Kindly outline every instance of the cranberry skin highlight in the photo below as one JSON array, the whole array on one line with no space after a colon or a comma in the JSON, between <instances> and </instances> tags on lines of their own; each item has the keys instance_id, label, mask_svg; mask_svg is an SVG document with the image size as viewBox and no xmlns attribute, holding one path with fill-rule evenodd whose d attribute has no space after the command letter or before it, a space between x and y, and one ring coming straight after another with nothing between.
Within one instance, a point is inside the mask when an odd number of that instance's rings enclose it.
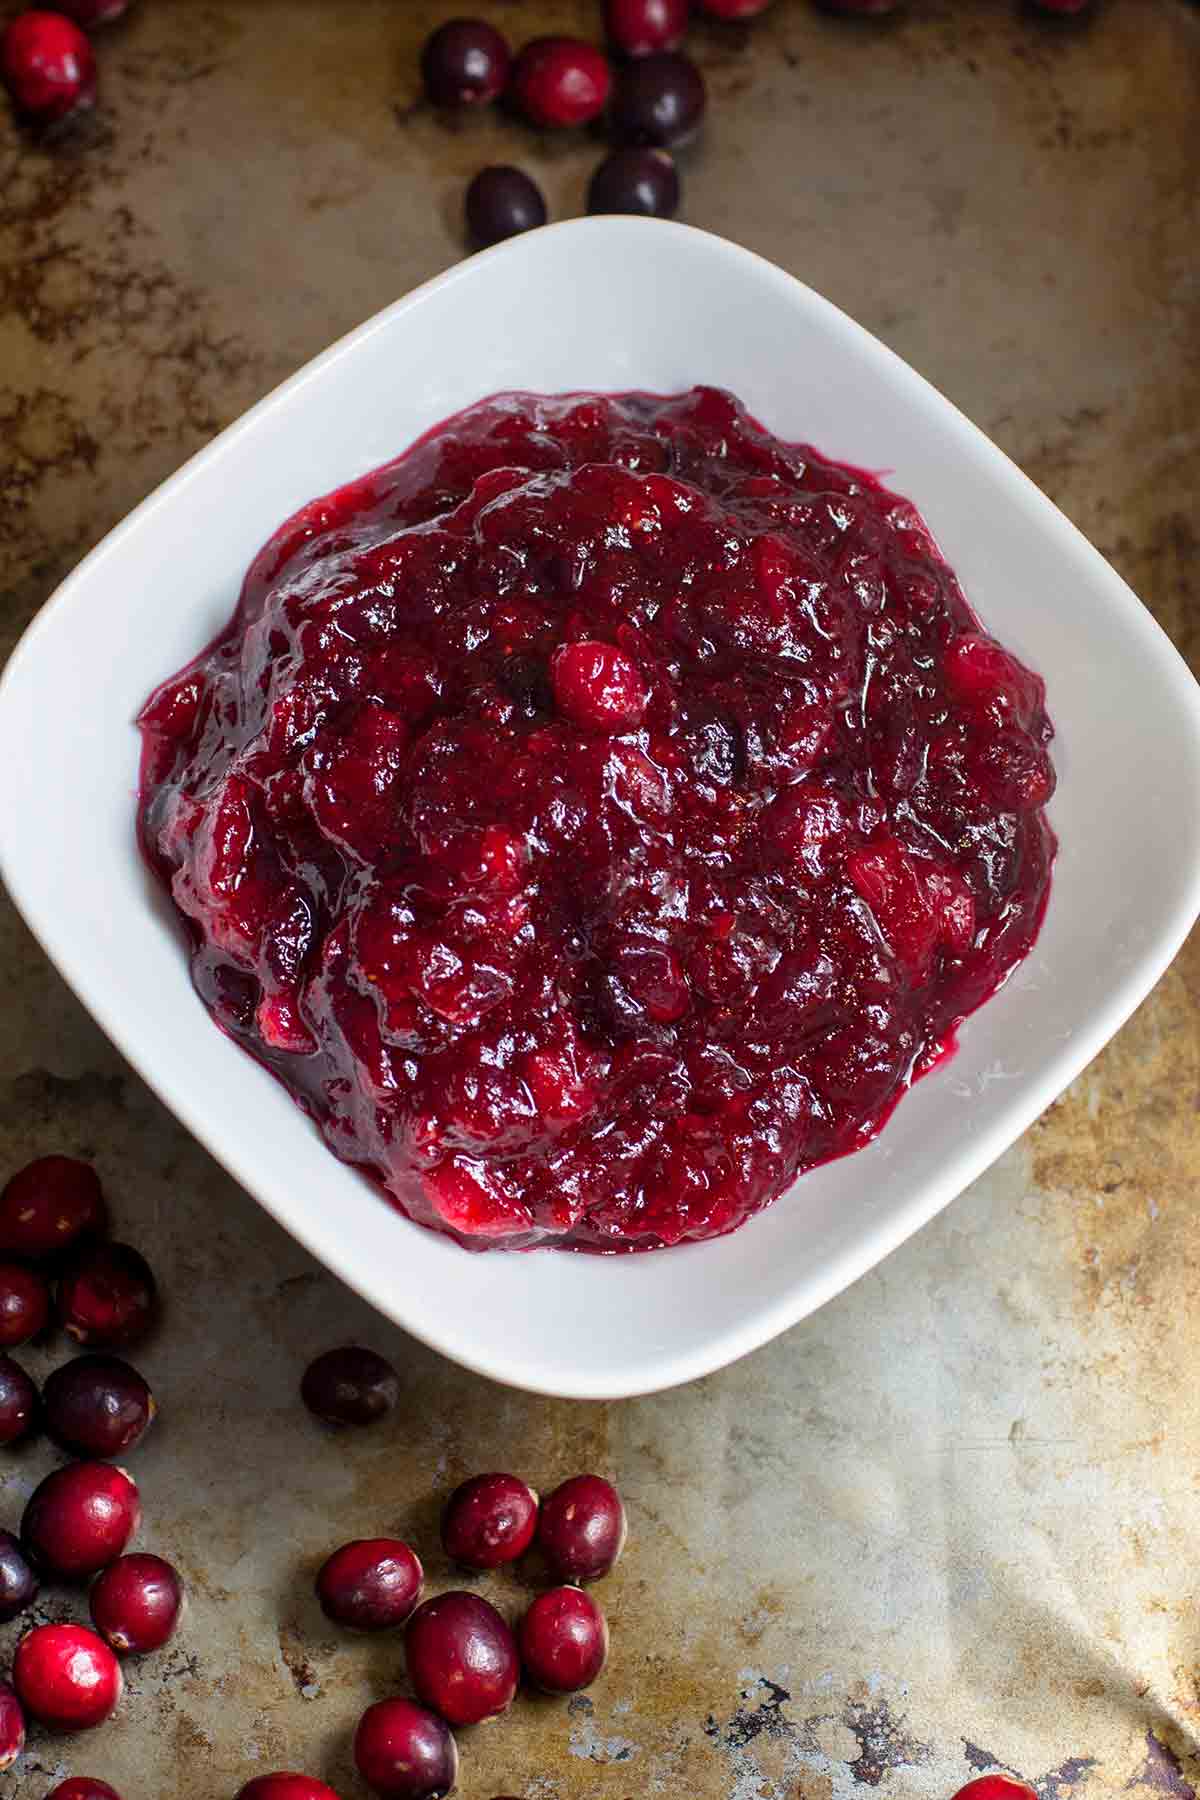
<instances>
[{"instance_id":1,"label":"cranberry skin highlight","mask_svg":"<svg viewBox=\"0 0 1200 1800\"><path fill-rule=\"evenodd\" d=\"M135 1554L119 1558L100 1574L89 1595L89 1607L95 1628L117 1654L144 1655L161 1649L175 1633L185 1605L185 1589L176 1569L162 1558L149 1554Z\"/></svg>"},{"instance_id":2,"label":"cranberry skin highlight","mask_svg":"<svg viewBox=\"0 0 1200 1800\"><path fill-rule=\"evenodd\" d=\"M426 1602L411 1616L406 1629L406 1653L409 1676L420 1700L439 1713L453 1726L471 1725L505 1711L515 1695L519 1674L517 1645L509 1626L493 1606L474 1594L457 1589Z\"/></svg>"},{"instance_id":3,"label":"cranberry skin highlight","mask_svg":"<svg viewBox=\"0 0 1200 1800\"><path fill-rule=\"evenodd\" d=\"M611 1570L623 1550L627 1528L624 1506L614 1486L602 1477L587 1473L567 1480L543 1501L536 1540L551 1569L565 1582L578 1583L599 1579Z\"/></svg>"},{"instance_id":4,"label":"cranberry skin highlight","mask_svg":"<svg viewBox=\"0 0 1200 1800\"><path fill-rule=\"evenodd\" d=\"M124 1470L102 1462L75 1462L51 1473L35 1490L26 1507L21 1526L22 1541L33 1562L44 1571L66 1581L84 1581L118 1559L139 1525L141 1514L137 1486Z\"/></svg>"},{"instance_id":5,"label":"cranberry skin highlight","mask_svg":"<svg viewBox=\"0 0 1200 1800\"><path fill-rule=\"evenodd\" d=\"M39 1583L18 1539L9 1531L0 1531L0 1623L8 1622L30 1607L38 1595Z\"/></svg>"},{"instance_id":6,"label":"cranberry skin highlight","mask_svg":"<svg viewBox=\"0 0 1200 1800\"><path fill-rule=\"evenodd\" d=\"M605 1616L590 1596L575 1586L562 1586L540 1594L527 1610L518 1630L518 1644L525 1675L535 1686L548 1693L563 1694L576 1692L590 1685L601 1672L608 1654L609 1634Z\"/></svg>"},{"instance_id":7,"label":"cranberry skin highlight","mask_svg":"<svg viewBox=\"0 0 1200 1800\"><path fill-rule=\"evenodd\" d=\"M360 1631L378 1631L398 1627L410 1617L420 1599L423 1582L423 1567L412 1549L401 1540L384 1538L351 1541L333 1552L318 1573L315 1590L324 1615L341 1626Z\"/></svg>"},{"instance_id":8,"label":"cranberry skin highlight","mask_svg":"<svg viewBox=\"0 0 1200 1800\"><path fill-rule=\"evenodd\" d=\"M53 125L94 104L96 90L96 65L90 42L76 24L60 13L31 9L12 18L0 40L0 75L18 113L34 125Z\"/></svg>"},{"instance_id":9,"label":"cranberry skin highlight","mask_svg":"<svg viewBox=\"0 0 1200 1800\"><path fill-rule=\"evenodd\" d=\"M457 1487L444 1508L441 1524L442 1545L450 1559L464 1567L480 1570L492 1569L521 1557L533 1541L538 1518L538 1497L532 1488L515 1476L503 1472L478 1475Z\"/></svg>"},{"instance_id":10,"label":"cranberry skin highlight","mask_svg":"<svg viewBox=\"0 0 1200 1800\"><path fill-rule=\"evenodd\" d=\"M127 1244L100 1243L78 1252L60 1280L56 1302L59 1319L68 1335L83 1346L112 1349L130 1347L146 1338L156 1321L157 1286L152 1272L142 1255Z\"/></svg>"},{"instance_id":11,"label":"cranberry skin highlight","mask_svg":"<svg viewBox=\"0 0 1200 1800\"><path fill-rule=\"evenodd\" d=\"M27 1712L52 1731L73 1732L95 1728L106 1721L115 1710L123 1690L123 1679L114 1652L93 1632L78 1625L48 1625L37 1627L20 1640L13 1663L13 1683Z\"/></svg>"},{"instance_id":12,"label":"cranberry skin highlight","mask_svg":"<svg viewBox=\"0 0 1200 1800\"><path fill-rule=\"evenodd\" d=\"M98 1176L89 1163L61 1155L50 1155L31 1162L11 1177L0 1195L0 1253L37 1258L64 1249L86 1232L101 1234L107 1227L107 1212Z\"/></svg>"},{"instance_id":13,"label":"cranberry skin highlight","mask_svg":"<svg viewBox=\"0 0 1200 1800\"><path fill-rule=\"evenodd\" d=\"M12 1445L31 1435L39 1422L40 1406L36 1385L24 1369L11 1357L0 1353L0 1446Z\"/></svg>"},{"instance_id":14,"label":"cranberry skin highlight","mask_svg":"<svg viewBox=\"0 0 1200 1800\"><path fill-rule=\"evenodd\" d=\"M44 1280L37 1272L16 1262L0 1262L0 1350L13 1349L27 1342L44 1330L50 1315L49 1291Z\"/></svg>"},{"instance_id":15,"label":"cranberry skin highlight","mask_svg":"<svg viewBox=\"0 0 1200 1800\"><path fill-rule=\"evenodd\" d=\"M42 1393L47 1433L59 1447L78 1457L112 1459L121 1456L140 1442L158 1411L148 1383L130 1364L117 1357L84 1354L55 1369L47 1379Z\"/></svg>"},{"instance_id":16,"label":"cranberry skin highlight","mask_svg":"<svg viewBox=\"0 0 1200 1800\"><path fill-rule=\"evenodd\" d=\"M308 1366L301 1383L301 1396L309 1411L328 1425L339 1427L371 1425L393 1409L399 1397L399 1381L395 1369L385 1358L370 1350L355 1346L344 1346L325 1352Z\"/></svg>"},{"instance_id":17,"label":"cranberry skin highlight","mask_svg":"<svg viewBox=\"0 0 1200 1800\"><path fill-rule=\"evenodd\" d=\"M456 1743L446 1723L434 1713L403 1698L391 1698L373 1705L362 1716L354 1738L354 1759L360 1775L379 1800L439 1800L453 1790L458 1774L458 1755Z\"/></svg>"},{"instance_id":18,"label":"cranberry skin highlight","mask_svg":"<svg viewBox=\"0 0 1200 1800\"><path fill-rule=\"evenodd\" d=\"M237 1800L340 1800L335 1791L322 1781L303 1774L291 1772L277 1772L254 1778L239 1790Z\"/></svg>"},{"instance_id":19,"label":"cranberry skin highlight","mask_svg":"<svg viewBox=\"0 0 1200 1800\"><path fill-rule=\"evenodd\" d=\"M0 1772L10 1768L20 1756L25 1746L25 1717L24 1710L15 1690L7 1681L0 1681Z\"/></svg>"}]
</instances>

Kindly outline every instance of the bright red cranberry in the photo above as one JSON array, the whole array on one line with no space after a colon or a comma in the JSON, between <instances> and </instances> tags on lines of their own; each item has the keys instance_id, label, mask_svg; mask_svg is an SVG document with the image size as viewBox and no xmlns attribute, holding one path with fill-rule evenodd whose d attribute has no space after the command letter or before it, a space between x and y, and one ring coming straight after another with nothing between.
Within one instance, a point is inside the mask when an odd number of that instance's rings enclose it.
<instances>
[{"instance_id":1,"label":"bright red cranberry","mask_svg":"<svg viewBox=\"0 0 1200 1800\"><path fill-rule=\"evenodd\" d=\"M519 1558L532 1544L537 1522L539 1496L524 1482L509 1473L487 1473L468 1480L454 1491L444 1508L441 1524L442 1544L448 1556L462 1566L480 1570L490 1569Z\"/></svg>"},{"instance_id":2,"label":"bright red cranberry","mask_svg":"<svg viewBox=\"0 0 1200 1800\"><path fill-rule=\"evenodd\" d=\"M92 1630L73 1624L52 1624L34 1628L18 1643L13 1668L13 1683L27 1712L50 1729L66 1732L84 1731L100 1725L112 1715L122 1695L123 1682L119 1664L111 1649Z\"/></svg>"},{"instance_id":3,"label":"bright red cranberry","mask_svg":"<svg viewBox=\"0 0 1200 1800\"><path fill-rule=\"evenodd\" d=\"M60 1784L47 1796L47 1800L121 1800L121 1797L111 1785L95 1777L80 1776L69 1778Z\"/></svg>"},{"instance_id":4,"label":"bright red cranberry","mask_svg":"<svg viewBox=\"0 0 1200 1800\"><path fill-rule=\"evenodd\" d=\"M438 106L463 106L494 100L503 90L508 79L511 63L511 53L507 41L495 27L479 19L454 19L440 26L428 39L422 53L421 66L427 95Z\"/></svg>"},{"instance_id":5,"label":"bright red cranberry","mask_svg":"<svg viewBox=\"0 0 1200 1800\"><path fill-rule=\"evenodd\" d=\"M662 52L629 63L619 73L614 87L609 119L610 133L615 143L622 146L670 146L687 140L697 131L705 110L707 97L704 79L696 64L682 52Z\"/></svg>"},{"instance_id":6,"label":"bright red cranberry","mask_svg":"<svg viewBox=\"0 0 1200 1800\"><path fill-rule=\"evenodd\" d=\"M85 1458L113 1459L138 1445L158 1411L150 1389L141 1374L121 1358L91 1353L75 1358L52 1372L42 1389L46 1430L55 1443L73 1455Z\"/></svg>"},{"instance_id":7,"label":"bright red cranberry","mask_svg":"<svg viewBox=\"0 0 1200 1800\"><path fill-rule=\"evenodd\" d=\"M239 1790L237 1800L340 1800L334 1790L318 1779L302 1774L290 1772L276 1772L253 1778Z\"/></svg>"},{"instance_id":8,"label":"bright red cranberry","mask_svg":"<svg viewBox=\"0 0 1200 1800\"><path fill-rule=\"evenodd\" d=\"M391 1698L370 1706L361 1718L354 1739L354 1761L365 1784L382 1800L439 1800L453 1790L459 1769L456 1743L446 1723L434 1713L403 1698Z\"/></svg>"},{"instance_id":9,"label":"bright red cranberry","mask_svg":"<svg viewBox=\"0 0 1200 1800\"><path fill-rule=\"evenodd\" d=\"M373 1423L393 1409L399 1399L399 1380L393 1365L376 1352L357 1346L343 1346L329 1351L316 1358L306 1369L301 1386L301 1397L310 1412L327 1424L334 1426L361 1426Z\"/></svg>"},{"instance_id":10,"label":"bright red cranberry","mask_svg":"<svg viewBox=\"0 0 1200 1800\"><path fill-rule=\"evenodd\" d=\"M7 1355L0 1355L0 1446L11 1445L30 1435L37 1425L40 1413L37 1389L32 1379L16 1361Z\"/></svg>"},{"instance_id":11,"label":"bright red cranberry","mask_svg":"<svg viewBox=\"0 0 1200 1800\"><path fill-rule=\"evenodd\" d=\"M600 640L586 640L561 646L552 657L551 672L555 703L560 713L574 723L613 734L635 730L641 722L648 699L648 689L638 666L622 651Z\"/></svg>"},{"instance_id":12,"label":"bright red cranberry","mask_svg":"<svg viewBox=\"0 0 1200 1800\"><path fill-rule=\"evenodd\" d=\"M601 1578L612 1569L624 1545L627 1527L624 1507L615 1487L605 1479L590 1473L567 1479L542 1502L536 1541L551 1568L565 1582L584 1582Z\"/></svg>"},{"instance_id":13,"label":"bright red cranberry","mask_svg":"<svg viewBox=\"0 0 1200 1800\"><path fill-rule=\"evenodd\" d=\"M155 1324L157 1301L156 1281L145 1259L128 1244L98 1243L78 1252L61 1278L57 1293L57 1314L67 1334L87 1347L126 1348L144 1339Z\"/></svg>"},{"instance_id":14,"label":"bright red cranberry","mask_svg":"<svg viewBox=\"0 0 1200 1800\"><path fill-rule=\"evenodd\" d=\"M49 1289L39 1274L19 1263L6 1261L0 1263L0 1348L10 1349L28 1341L43 1330L49 1318L50 1308Z\"/></svg>"},{"instance_id":15,"label":"bright red cranberry","mask_svg":"<svg viewBox=\"0 0 1200 1800\"><path fill-rule=\"evenodd\" d=\"M608 1653L609 1633L605 1617L591 1597L575 1586L561 1586L538 1595L525 1614L518 1629L519 1652L526 1676L532 1684L549 1693L573 1693L591 1685L603 1667Z\"/></svg>"},{"instance_id":16,"label":"bright red cranberry","mask_svg":"<svg viewBox=\"0 0 1200 1800\"><path fill-rule=\"evenodd\" d=\"M112 22L121 17L128 10L129 0L57 0L57 10L61 11L87 31Z\"/></svg>"},{"instance_id":17,"label":"bright red cranberry","mask_svg":"<svg viewBox=\"0 0 1200 1800\"><path fill-rule=\"evenodd\" d=\"M423 1566L409 1546L397 1538L380 1538L351 1541L332 1553L320 1569L316 1581L317 1596L324 1614L335 1623L359 1631L377 1631L398 1627L407 1620L419 1602L423 1583Z\"/></svg>"},{"instance_id":18,"label":"bright red cranberry","mask_svg":"<svg viewBox=\"0 0 1200 1800\"><path fill-rule=\"evenodd\" d=\"M953 1795L953 1800L1035 1800L1035 1790L1025 1782L1000 1772L977 1777L967 1783Z\"/></svg>"},{"instance_id":19,"label":"bright red cranberry","mask_svg":"<svg viewBox=\"0 0 1200 1800\"><path fill-rule=\"evenodd\" d=\"M688 25L690 0L605 0L605 22L609 39L616 48L627 56L641 56L664 50L675 50L683 40Z\"/></svg>"},{"instance_id":20,"label":"bright red cranberry","mask_svg":"<svg viewBox=\"0 0 1200 1800\"><path fill-rule=\"evenodd\" d=\"M0 1195L0 1252L37 1258L65 1248L86 1232L100 1234L107 1228L107 1212L98 1176L89 1163L63 1155L48 1155L31 1162L11 1177Z\"/></svg>"},{"instance_id":21,"label":"bright red cranberry","mask_svg":"<svg viewBox=\"0 0 1200 1800\"><path fill-rule=\"evenodd\" d=\"M511 165L492 165L481 170L468 185L465 202L467 229L471 240L479 247L486 247L545 224L547 217L546 203L536 183L521 170Z\"/></svg>"},{"instance_id":22,"label":"bright red cranberry","mask_svg":"<svg viewBox=\"0 0 1200 1800\"><path fill-rule=\"evenodd\" d=\"M657 217L672 217L677 209L680 196L680 183L675 163L666 151L655 149L627 149L613 152L596 169L588 186L587 209L591 215L621 213Z\"/></svg>"},{"instance_id":23,"label":"bright red cranberry","mask_svg":"<svg viewBox=\"0 0 1200 1800\"><path fill-rule=\"evenodd\" d=\"M0 1531L0 1623L8 1622L30 1607L37 1597L39 1586L36 1576L25 1555L18 1539L9 1531Z\"/></svg>"},{"instance_id":24,"label":"bright red cranberry","mask_svg":"<svg viewBox=\"0 0 1200 1800\"><path fill-rule=\"evenodd\" d=\"M185 1600L183 1582L174 1567L162 1558L147 1553L122 1556L101 1573L89 1593L89 1606L94 1626L118 1654L144 1655L162 1648L172 1636L180 1620Z\"/></svg>"},{"instance_id":25,"label":"bright red cranberry","mask_svg":"<svg viewBox=\"0 0 1200 1800\"><path fill-rule=\"evenodd\" d=\"M0 41L0 74L18 113L36 124L53 124L94 103L96 91L96 65L90 42L76 24L60 13L32 9L13 17Z\"/></svg>"},{"instance_id":26,"label":"bright red cranberry","mask_svg":"<svg viewBox=\"0 0 1200 1800\"><path fill-rule=\"evenodd\" d=\"M466 1591L450 1591L424 1603L413 1615L406 1628L406 1654L409 1675L419 1698L456 1727L472 1724L507 1710L514 1696L520 1671L515 1637L499 1612L484 1599Z\"/></svg>"},{"instance_id":27,"label":"bright red cranberry","mask_svg":"<svg viewBox=\"0 0 1200 1800\"><path fill-rule=\"evenodd\" d=\"M40 1569L65 1581L85 1580L120 1557L140 1523L140 1505L137 1487L124 1470L100 1461L74 1462L47 1475L31 1496L22 1518L21 1535L24 1546Z\"/></svg>"},{"instance_id":28,"label":"bright red cranberry","mask_svg":"<svg viewBox=\"0 0 1200 1800\"><path fill-rule=\"evenodd\" d=\"M7 1681L0 1681L0 1773L11 1767L21 1755L25 1745L25 1717L24 1710L14 1688Z\"/></svg>"},{"instance_id":29,"label":"bright red cranberry","mask_svg":"<svg viewBox=\"0 0 1200 1800\"><path fill-rule=\"evenodd\" d=\"M600 115L608 101L611 75L605 53L585 41L565 36L549 36L533 40L522 48L514 64L510 92L517 107L533 125L551 129L575 127L587 124Z\"/></svg>"}]
</instances>

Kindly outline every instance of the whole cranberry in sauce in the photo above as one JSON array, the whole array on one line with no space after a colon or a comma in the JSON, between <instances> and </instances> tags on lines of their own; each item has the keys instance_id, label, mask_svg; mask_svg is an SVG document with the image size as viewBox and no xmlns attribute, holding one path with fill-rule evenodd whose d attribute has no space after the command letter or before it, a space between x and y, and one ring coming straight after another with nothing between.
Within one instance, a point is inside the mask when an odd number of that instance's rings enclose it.
<instances>
[{"instance_id":1,"label":"whole cranberry in sauce","mask_svg":"<svg viewBox=\"0 0 1200 1800\"><path fill-rule=\"evenodd\" d=\"M15 1690L7 1681L0 1680L0 1772L10 1768L20 1756L25 1746L25 1712Z\"/></svg>"},{"instance_id":2,"label":"whole cranberry in sauce","mask_svg":"<svg viewBox=\"0 0 1200 1800\"><path fill-rule=\"evenodd\" d=\"M103 1724L117 1707L123 1690L121 1671L113 1652L92 1630L72 1624L53 1624L33 1628L18 1643L13 1668L13 1684L27 1712L50 1729L65 1732L83 1731Z\"/></svg>"},{"instance_id":3,"label":"whole cranberry in sauce","mask_svg":"<svg viewBox=\"0 0 1200 1800\"><path fill-rule=\"evenodd\" d=\"M121 1557L100 1573L89 1594L89 1607L95 1628L118 1654L144 1655L162 1648L173 1635L182 1613L185 1599L183 1583L174 1566L156 1555L140 1553Z\"/></svg>"},{"instance_id":4,"label":"whole cranberry in sauce","mask_svg":"<svg viewBox=\"0 0 1200 1800\"><path fill-rule=\"evenodd\" d=\"M83 1776L70 1777L52 1790L46 1800L123 1800L117 1791L108 1783L95 1777Z\"/></svg>"},{"instance_id":5,"label":"whole cranberry in sauce","mask_svg":"<svg viewBox=\"0 0 1200 1800\"><path fill-rule=\"evenodd\" d=\"M411 1617L406 1628L406 1654L409 1676L420 1700L455 1726L470 1725L505 1711L514 1697L519 1675L518 1649L511 1630L497 1610L481 1597L465 1591L450 1591L422 1604Z\"/></svg>"},{"instance_id":6,"label":"whole cranberry in sauce","mask_svg":"<svg viewBox=\"0 0 1200 1800\"><path fill-rule=\"evenodd\" d=\"M484 1571L521 1557L533 1541L538 1515L538 1496L525 1482L507 1473L490 1473L474 1477L456 1488L445 1505L441 1523L442 1543L448 1557L463 1566Z\"/></svg>"},{"instance_id":7,"label":"whole cranberry in sauce","mask_svg":"<svg viewBox=\"0 0 1200 1800\"><path fill-rule=\"evenodd\" d=\"M428 97L438 106L467 106L493 100L503 91L509 76L511 55L507 41L495 27L485 21L459 18L450 20L437 28L426 42L421 59L422 74Z\"/></svg>"},{"instance_id":8,"label":"whole cranberry in sauce","mask_svg":"<svg viewBox=\"0 0 1200 1800\"><path fill-rule=\"evenodd\" d=\"M75 23L61 14L45 10L28 10L11 19L0 41L0 75L11 96L17 112L32 123L46 125L57 123L94 103L96 91L96 65L90 42Z\"/></svg>"},{"instance_id":9,"label":"whole cranberry in sauce","mask_svg":"<svg viewBox=\"0 0 1200 1800\"><path fill-rule=\"evenodd\" d=\"M34 1492L26 1506L21 1525L22 1542L35 1563L42 1571L67 1581L84 1581L120 1557L140 1523L140 1505L137 1487L124 1470L100 1461L74 1462L49 1474Z\"/></svg>"},{"instance_id":10,"label":"whole cranberry in sauce","mask_svg":"<svg viewBox=\"0 0 1200 1800\"><path fill-rule=\"evenodd\" d=\"M628 63L619 73L613 89L609 120L610 133L617 146L665 147L684 142L697 132L708 102L704 78L695 63L681 52L662 52Z\"/></svg>"},{"instance_id":11,"label":"whole cranberry in sauce","mask_svg":"<svg viewBox=\"0 0 1200 1800\"><path fill-rule=\"evenodd\" d=\"M689 0L605 0L605 20L608 37L616 49L629 56L640 56L663 50L674 50L682 42L689 20Z\"/></svg>"},{"instance_id":12,"label":"whole cranberry in sauce","mask_svg":"<svg viewBox=\"0 0 1200 1800\"><path fill-rule=\"evenodd\" d=\"M147 1382L130 1364L114 1356L88 1354L77 1357L51 1372L42 1391L47 1432L57 1445L78 1457L110 1459L121 1456L140 1442L158 1410Z\"/></svg>"},{"instance_id":13,"label":"whole cranberry in sauce","mask_svg":"<svg viewBox=\"0 0 1200 1800\"><path fill-rule=\"evenodd\" d=\"M522 1666L529 1681L545 1692L564 1694L586 1688L602 1670L607 1656L609 1639L607 1623L600 1608L588 1594L573 1586L561 1586L538 1595L526 1612L517 1631Z\"/></svg>"},{"instance_id":14,"label":"whole cranberry in sauce","mask_svg":"<svg viewBox=\"0 0 1200 1800\"><path fill-rule=\"evenodd\" d=\"M486 247L547 223L546 201L536 183L523 171L511 165L491 165L478 172L467 188L465 199L465 214L469 238L477 247Z\"/></svg>"},{"instance_id":15,"label":"whole cranberry in sauce","mask_svg":"<svg viewBox=\"0 0 1200 1800\"><path fill-rule=\"evenodd\" d=\"M115 1243L99 1243L79 1251L63 1274L57 1290L56 1303L59 1319L68 1335L84 1346L114 1349L130 1347L146 1337L156 1321L157 1291L155 1280L146 1260L130 1245Z\"/></svg>"},{"instance_id":16,"label":"whole cranberry in sauce","mask_svg":"<svg viewBox=\"0 0 1200 1800\"><path fill-rule=\"evenodd\" d=\"M422 1564L409 1546L399 1539L380 1538L351 1541L333 1552L320 1569L316 1581L316 1593L323 1612L332 1621L347 1628L363 1631L389 1630L405 1623L419 1601L423 1583Z\"/></svg>"},{"instance_id":17,"label":"whole cranberry in sauce","mask_svg":"<svg viewBox=\"0 0 1200 1800\"><path fill-rule=\"evenodd\" d=\"M107 1227L107 1212L98 1176L91 1165L78 1159L58 1154L37 1158L12 1176L0 1194L0 1253L37 1258L64 1249L85 1233L102 1233Z\"/></svg>"},{"instance_id":18,"label":"whole cranberry in sauce","mask_svg":"<svg viewBox=\"0 0 1200 1800\"><path fill-rule=\"evenodd\" d=\"M542 1502L536 1541L552 1570L565 1582L587 1582L605 1576L617 1561L625 1542L627 1526L623 1504L613 1484L595 1474L584 1474L567 1480Z\"/></svg>"},{"instance_id":19,"label":"whole cranberry in sauce","mask_svg":"<svg viewBox=\"0 0 1200 1800\"><path fill-rule=\"evenodd\" d=\"M46 1283L36 1271L14 1261L2 1261L0 1265L0 1349L14 1348L30 1340L45 1328L50 1315L50 1296Z\"/></svg>"},{"instance_id":20,"label":"whole cranberry in sauce","mask_svg":"<svg viewBox=\"0 0 1200 1800\"><path fill-rule=\"evenodd\" d=\"M16 1536L5 1530L0 1530L0 1623L8 1622L29 1608L37 1597L39 1589L38 1580Z\"/></svg>"},{"instance_id":21,"label":"whole cranberry in sauce","mask_svg":"<svg viewBox=\"0 0 1200 1800\"><path fill-rule=\"evenodd\" d=\"M565 36L548 36L531 41L520 51L514 64L510 92L514 104L531 123L545 129L577 127L589 123L602 113L609 97L611 79L608 62L602 51L585 41Z\"/></svg>"},{"instance_id":22,"label":"whole cranberry in sauce","mask_svg":"<svg viewBox=\"0 0 1200 1800\"><path fill-rule=\"evenodd\" d=\"M24 1369L11 1357L0 1353L0 1446L11 1445L30 1435L38 1423L40 1411L36 1385Z\"/></svg>"},{"instance_id":23,"label":"whole cranberry in sauce","mask_svg":"<svg viewBox=\"0 0 1200 1800\"><path fill-rule=\"evenodd\" d=\"M361 1718L354 1739L354 1759L362 1779L380 1800L439 1800L454 1789L458 1771L458 1750L447 1724L434 1713L405 1698L386 1699L368 1708Z\"/></svg>"},{"instance_id":24,"label":"whole cranberry in sauce","mask_svg":"<svg viewBox=\"0 0 1200 1800\"><path fill-rule=\"evenodd\" d=\"M382 1356L371 1350L355 1346L345 1346L333 1349L316 1358L306 1369L301 1385L301 1396L308 1410L324 1422L334 1426L361 1426L376 1422L396 1405L399 1395L399 1380L394 1367Z\"/></svg>"},{"instance_id":25,"label":"whole cranberry in sauce","mask_svg":"<svg viewBox=\"0 0 1200 1800\"><path fill-rule=\"evenodd\" d=\"M339 1800L339 1796L324 1782L304 1774L289 1772L276 1772L253 1778L239 1790L237 1800Z\"/></svg>"}]
</instances>

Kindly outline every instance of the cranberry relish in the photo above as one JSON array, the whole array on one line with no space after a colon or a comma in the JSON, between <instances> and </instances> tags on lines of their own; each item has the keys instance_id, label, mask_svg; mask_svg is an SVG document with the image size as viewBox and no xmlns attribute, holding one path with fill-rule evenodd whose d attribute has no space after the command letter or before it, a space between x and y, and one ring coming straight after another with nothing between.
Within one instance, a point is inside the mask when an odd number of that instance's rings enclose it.
<instances>
[{"instance_id":1,"label":"cranberry relish","mask_svg":"<svg viewBox=\"0 0 1200 1800\"><path fill-rule=\"evenodd\" d=\"M1047 897L1054 840L1041 812L1054 787L1042 682L983 632L913 506L862 473L771 437L727 393L701 387L674 398L501 395L446 421L395 462L300 511L251 565L234 619L209 651L155 694L143 712L142 843L190 927L195 985L219 1024L279 1075L340 1157L372 1170L406 1214L476 1247L646 1248L725 1233L777 1197L798 1172L869 1141L907 1085L951 1046L956 1025L995 990L1033 943Z\"/></svg>"}]
</instances>

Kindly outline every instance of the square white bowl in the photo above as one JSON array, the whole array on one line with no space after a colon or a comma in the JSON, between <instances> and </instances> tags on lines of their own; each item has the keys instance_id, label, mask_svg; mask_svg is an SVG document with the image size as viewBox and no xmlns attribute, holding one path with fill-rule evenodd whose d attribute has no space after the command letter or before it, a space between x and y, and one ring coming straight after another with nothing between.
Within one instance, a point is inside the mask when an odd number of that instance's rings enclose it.
<instances>
[{"instance_id":1,"label":"square white bowl","mask_svg":"<svg viewBox=\"0 0 1200 1800\"><path fill-rule=\"evenodd\" d=\"M1121 579L1039 491L931 386L847 317L779 269L730 243L678 225L611 217L552 226L465 262L368 321L265 399L139 506L66 580L26 633L0 684L0 871L11 895L58 968L131 1064L237 1179L319 1258L401 1326L467 1367L521 1387L574 1398L615 1397L664 1388L721 1367L798 1321L878 1262L985 1169L1096 1054L1161 975L1200 909L1200 691L1163 633ZM678 391L700 381L730 387L772 431L880 471L921 509L985 624L1046 678L1060 781L1051 816L1061 844L1048 915L1036 949L1005 989L965 1025L958 1055L909 1093L875 1145L812 1173L735 1235L708 1244L611 1259L556 1253L473 1255L397 1216L363 1178L337 1162L279 1085L215 1029L192 989L180 932L135 849L136 712L153 686L187 661L227 621L250 557L296 507L390 458L446 415L499 388Z\"/></svg>"}]
</instances>

